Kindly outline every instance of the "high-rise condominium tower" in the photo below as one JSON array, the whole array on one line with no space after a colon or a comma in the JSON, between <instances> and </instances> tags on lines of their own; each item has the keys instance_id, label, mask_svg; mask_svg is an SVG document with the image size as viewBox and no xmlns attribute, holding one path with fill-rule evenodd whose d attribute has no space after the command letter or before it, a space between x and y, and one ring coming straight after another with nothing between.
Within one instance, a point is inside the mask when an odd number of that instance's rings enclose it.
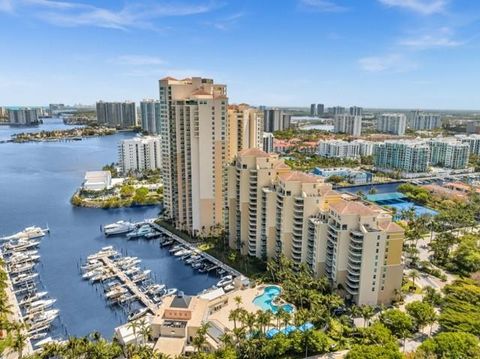
<instances>
[{"instance_id":1,"label":"high-rise condominium tower","mask_svg":"<svg viewBox=\"0 0 480 359\"><path fill-rule=\"evenodd\" d=\"M136 126L136 110L134 102L108 102L98 101L96 105L97 120L99 124L102 124L108 126L122 128L130 128Z\"/></svg>"},{"instance_id":2,"label":"high-rise condominium tower","mask_svg":"<svg viewBox=\"0 0 480 359\"><path fill-rule=\"evenodd\" d=\"M143 130L149 133L154 134L160 134L160 103L158 100L154 100L148 99L150 100L144 100L140 102L141 118L141 125Z\"/></svg>"},{"instance_id":3,"label":"high-rise condominium tower","mask_svg":"<svg viewBox=\"0 0 480 359\"><path fill-rule=\"evenodd\" d=\"M318 276L325 275L334 287L343 286L346 297L359 305L368 304L390 303L395 294L401 288L403 267L402 260L403 229L393 222L390 212L372 204L345 198L338 192L332 190L332 184L324 183L322 178L301 172L293 171L275 154L268 154L257 149L248 149L239 153L235 162L229 167L228 206L230 220L228 229L230 246L243 254L265 259L282 255L291 260L296 267L304 263Z\"/></svg>"},{"instance_id":4,"label":"high-rise condominium tower","mask_svg":"<svg viewBox=\"0 0 480 359\"><path fill-rule=\"evenodd\" d=\"M263 148L263 119L264 111L261 111L246 104L241 104L239 105L230 105L228 108L228 125L229 147L229 153L228 155L230 160L234 158L238 152L248 148Z\"/></svg>"},{"instance_id":5,"label":"high-rise condominium tower","mask_svg":"<svg viewBox=\"0 0 480 359\"><path fill-rule=\"evenodd\" d=\"M179 80L168 77L159 81L162 152L162 173L164 188L164 202L167 216L173 221L176 227L195 235L202 235L210 233L224 223L224 169L228 160L229 143L228 136L228 100L226 86L215 84L213 80L197 77Z\"/></svg>"}]
</instances>

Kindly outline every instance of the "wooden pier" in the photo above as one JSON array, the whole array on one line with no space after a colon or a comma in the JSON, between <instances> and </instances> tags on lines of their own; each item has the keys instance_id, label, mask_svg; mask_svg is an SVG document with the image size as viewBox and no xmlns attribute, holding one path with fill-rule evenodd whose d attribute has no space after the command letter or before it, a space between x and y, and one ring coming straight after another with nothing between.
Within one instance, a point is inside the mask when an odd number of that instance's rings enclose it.
<instances>
[{"instance_id":1,"label":"wooden pier","mask_svg":"<svg viewBox=\"0 0 480 359\"><path fill-rule=\"evenodd\" d=\"M149 308L152 313L155 314L158 308L138 287L112 260L108 258L108 254L104 256L100 256L99 260L103 262L105 267L111 270L118 279L135 295L137 299L143 303L145 307Z\"/></svg>"}]
</instances>

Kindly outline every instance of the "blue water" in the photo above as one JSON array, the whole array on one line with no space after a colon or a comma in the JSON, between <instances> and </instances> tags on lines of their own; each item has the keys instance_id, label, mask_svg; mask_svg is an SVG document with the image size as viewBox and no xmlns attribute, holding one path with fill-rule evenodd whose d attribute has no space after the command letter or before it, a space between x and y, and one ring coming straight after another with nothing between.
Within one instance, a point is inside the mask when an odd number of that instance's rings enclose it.
<instances>
[{"instance_id":1,"label":"blue water","mask_svg":"<svg viewBox=\"0 0 480 359\"><path fill-rule=\"evenodd\" d=\"M60 318L69 335L83 336L95 330L107 337L112 337L114 328L125 321L124 312L108 308L100 289L81 279L78 268L81 261L104 246L113 245L119 250L142 259L141 265L151 270L157 281L182 290L187 294L195 294L217 282L218 278L194 272L191 267L169 255L168 250L160 248L157 240L128 241L123 237L105 238L100 231L100 225L123 219L137 220L155 217L160 208L154 207L103 210L71 207L69 198L82 181L85 171L99 169L105 164L116 161L118 140L133 137L133 133L120 133L112 136L93 138L76 142L56 142L16 144L12 143L0 144L0 235L14 233L29 225L50 226L51 234L43 239L40 248L41 259L38 269L41 282L52 297L58 299L54 306L60 310ZM35 131L50 128L70 128L57 120L46 120L47 124L31 129ZM0 138L9 136L14 129L0 125ZM62 325L58 324L58 334L64 335Z\"/></svg>"},{"instance_id":2,"label":"blue water","mask_svg":"<svg viewBox=\"0 0 480 359\"><path fill-rule=\"evenodd\" d=\"M24 132L35 133L43 131L50 131L68 129L83 127L80 125L65 125L62 120L58 118L54 118L50 119L46 118L41 120L45 123L40 125L28 127L18 126L0 125L0 141L7 140L11 139L11 135L20 133Z\"/></svg>"},{"instance_id":3,"label":"blue water","mask_svg":"<svg viewBox=\"0 0 480 359\"><path fill-rule=\"evenodd\" d=\"M254 298L253 303L264 311L269 310L274 313L275 313L279 310L279 306L274 305L273 302L281 293L281 289L277 286L268 286L264 288L264 293ZM285 311L289 313L293 312L294 308L292 305L287 303L281 306Z\"/></svg>"}]
</instances>

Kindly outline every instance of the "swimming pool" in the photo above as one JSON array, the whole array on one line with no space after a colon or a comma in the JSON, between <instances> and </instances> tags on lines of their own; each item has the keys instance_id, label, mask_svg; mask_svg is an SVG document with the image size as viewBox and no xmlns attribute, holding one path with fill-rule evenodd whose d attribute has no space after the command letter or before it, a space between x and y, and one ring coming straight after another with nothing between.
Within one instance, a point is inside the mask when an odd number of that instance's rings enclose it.
<instances>
[{"instance_id":1,"label":"swimming pool","mask_svg":"<svg viewBox=\"0 0 480 359\"><path fill-rule=\"evenodd\" d=\"M273 301L279 296L281 292L281 288L277 286L271 285L273 286L268 286L264 288L264 293L254 298L253 303L264 311L269 310L274 313L275 313L279 310L279 306L273 304ZM293 312L294 308L292 304L287 303L280 306L282 308L288 313Z\"/></svg>"}]
</instances>

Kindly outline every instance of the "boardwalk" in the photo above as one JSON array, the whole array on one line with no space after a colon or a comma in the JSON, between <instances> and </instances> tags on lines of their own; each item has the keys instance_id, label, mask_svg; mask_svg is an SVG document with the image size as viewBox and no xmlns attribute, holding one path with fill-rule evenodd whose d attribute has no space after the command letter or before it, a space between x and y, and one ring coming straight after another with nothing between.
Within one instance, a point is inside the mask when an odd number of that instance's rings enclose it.
<instances>
[{"instance_id":1,"label":"boardwalk","mask_svg":"<svg viewBox=\"0 0 480 359\"><path fill-rule=\"evenodd\" d=\"M121 269L116 266L114 262L105 255L98 258L104 263L105 267L110 269L114 273L117 278L121 280L128 289L136 296L138 300L142 302L146 307L150 309L152 313L155 313L158 308L138 287Z\"/></svg>"},{"instance_id":2,"label":"boardwalk","mask_svg":"<svg viewBox=\"0 0 480 359\"><path fill-rule=\"evenodd\" d=\"M164 234L193 251L198 254L203 256L204 258L221 268L235 276L244 276L240 272L231 267L214 257L204 252L191 243L188 242L176 235L164 228L152 222L150 225L158 231Z\"/></svg>"}]
</instances>

